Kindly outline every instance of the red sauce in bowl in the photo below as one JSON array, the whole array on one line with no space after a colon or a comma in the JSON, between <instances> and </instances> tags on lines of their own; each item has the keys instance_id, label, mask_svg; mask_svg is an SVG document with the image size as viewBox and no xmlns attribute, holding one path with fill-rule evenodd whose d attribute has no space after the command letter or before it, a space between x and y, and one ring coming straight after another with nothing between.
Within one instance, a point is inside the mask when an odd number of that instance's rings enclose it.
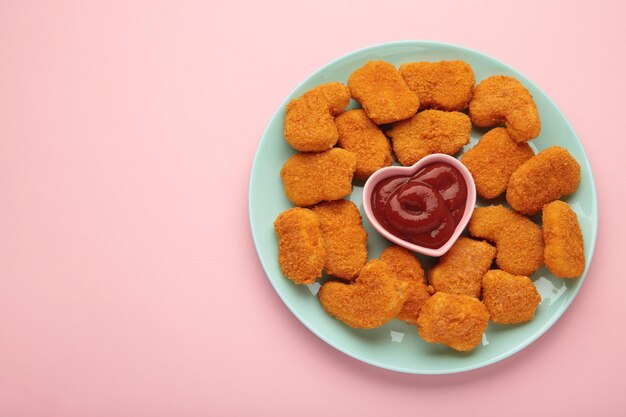
<instances>
[{"instance_id":1,"label":"red sauce in bowl","mask_svg":"<svg viewBox=\"0 0 626 417\"><path fill-rule=\"evenodd\" d=\"M413 176L393 176L380 181L373 189L371 197L372 212L380 224L391 233L409 242L428 248L436 249L444 245L452 236L464 213L467 196L467 186L462 175L455 167L443 162L437 162L424 167Z\"/></svg>"}]
</instances>

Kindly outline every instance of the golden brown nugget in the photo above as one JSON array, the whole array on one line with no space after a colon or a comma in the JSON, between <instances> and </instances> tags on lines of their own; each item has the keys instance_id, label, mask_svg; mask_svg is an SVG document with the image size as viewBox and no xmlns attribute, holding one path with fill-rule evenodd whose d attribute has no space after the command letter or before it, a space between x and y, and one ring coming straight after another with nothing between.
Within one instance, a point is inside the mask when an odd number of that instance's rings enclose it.
<instances>
[{"instance_id":1,"label":"golden brown nugget","mask_svg":"<svg viewBox=\"0 0 626 417\"><path fill-rule=\"evenodd\" d=\"M543 150L520 166L510 177L506 195L507 201L513 209L523 214L532 215L540 211L544 205L570 194L576 190L580 182L580 166L567 150L557 145Z\"/></svg>"},{"instance_id":2,"label":"golden brown nugget","mask_svg":"<svg viewBox=\"0 0 626 417\"><path fill-rule=\"evenodd\" d=\"M385 124L408 118L414 115L419 107L419 99L406 85L398 70L392 64L382 61L370 61L352 73L348 80L348 87L353 98L361 104L367 115L371 119L377 124Z\"/></svg>"},{"instance_id":3,"label":"golden brown nugget","mask_svg":"<svg viewBox=\"0 0 626 417\"><path fill-rule=\"evenodd\" d=\"M427 110L417 114L411 118L394 124L392 128L386 134L392 138L393 150L401 164L406 166L414 164L424 157L433 153L444 153L450 155L457 153L470 139L471 123L467 115L459 112L447 112L436 110Z\"/></svg>"},{"instance_id":4,"label":"golden brown nugget","mask_svg":"<svg viewBox=\"0 0 626 417\"><path fill-rule=\"evenodd\" d=\"M449 111L460 111L466 109L472 96L475 80L473 71L470 65L463 61L441 61L437 62L414 62L402 64L399 70L408 87L418 96L420 103L420 108L425 109L430 108Z\"/></svg>"},{"instance_id":5,"label":"golden brown nugget","mask_svg":"<svg viewBox=\"0 0 626 417\"><path fill-rule=\"evenodd\" d=\"M485 79L476 86L473 93L473 97L469 105L469 112L472 123L480 127L489 127L504 124L512 139L517 142L524 142L539 136L541 125L538 111L532 96L528 91L516 78L500 75L496 75Z\"/></svg>"},{"instance_id":6,"label":"golden brown nugget","mask_svg":"<svg viewBox=\"0 0 626 417\"><path fill-rule=\"evenodd\" d=\"M437 292L426 301L420 313L417 325L420 336L427 342L444 344L458 351L470 351L480 344L482 336L488 325L489 315L487 308L476 298L465 295L453 294L442 292Z\"/></svg>"},{"instance_id":7,"label":"golden brown nugget","mask_svg":"<svg viewBox=\"0 0 626 417\"><path fill-rule=\"evenodd\" d=\"M401 309L407 297L407 288L408 284L397 277L386 263L380 260L374 260L367 263L362 269L356 280L350 284L332 281L323 284L319 292L319 299L324 309L332 316L355 328L374 328L384 324L396 316Z\"/></svg>"},{"instance_id":8,"label":"golden brown nugget","mask_svg":"<svg viewBox=\"0 0 626 417\"><path fill-rule=\"evenodd\" d=\"M536 309L541 301L541 297L531 280L526 276L521 276L513 275L501 270L492 270L487 272L483 278L483 302L489 312L492 322L499 324L516 324L530 321L534 316Z\"/></svg>"},{"instance_id":9,"label":"golden brown nugget","mask_svg":"<svg viewBox=\"0 0 626 417\"><path fill-rule=\"evenodd\" d=\"M317 152L327 150L333 147L338 139L338 133L333 117L343 111L349 105L350 95L348 87L338 82L330 82L311 89L296 99L290 101L287 105L284 126L284 135L287 142L296 150L306 152L313 151Z\"/></svg>"},{"instance_id":10,"label":"golden brown nugget","mask_svg":"<svg viewBox=\"0 0 626 417\"><path fill-rule=\"evenodd\" d=\"M316 205L313 209L314 213L318 215L326 254L325 270L327 274L344 279L351 280L357 277L361 269L368 260L367 241L367 233L362 225L362 219L359 211L355 204L347 200L337 200Z\"/></svg>"},{"instance_id":11,"label":"golden brown nugget","mask_svg":"<svg viewBox=\"0 0 626 417\"><path fill-rule=\"evenodd\" d=\"M278 254L280 268L285 276L297 284L309 284L314 282L316 278L321 277L325 261L325 250L318 216L310 210L301 208L292 208L281 213L274 222L274 227L278 240Z\"/></svg>"},{"instance_id":12,"label":"golden brown nugget","mask_svg":"<svg viewBox=\"0 0 626 417\"><path fill-rule=\"evenodd\" d=\"M339 134L339 138L338 143L340 147L356 154L356 168L354 176L358 179L366 179L377 170L383 167L391 165L392 161L390 146L388 140L375 123L369 119L362 109L356 109L347 111L339 115L335 120Z\"/></svg>"},{"instance_id":13,"label":"golden brown nugget","mask_svg":"<svg viewBox=\"0 0 626 417\"><path fill-rule=\"evenodd\" d=\"M478 194L484 198L491 199L497 197L506 190L511 174L522 164L534 156L534 152L527 143L517 143L511 139L505 128L495 128L486 133L474 147L461 156L461 162L466 166L473 176Z\"/></svg>"},{"instance_id":14,"label":"golden brown nugget","mask_svg":"<svg viewBox=\"0 0 626 417\"><path fill-rule=\"evenodd\" d=\"M496 248L484 241L479 241L464 237L460 237L445 255L439 259L438 263L429 271L429 280L431 284L437 292L444 292L454 294L463 294L478 298L481 294L482 279L484 275L490 268L496 255Z\"/></svg>"},{"instance_id":15,"label":"golden brown nugget","mask_svg":"<svg viewBox=\"0 0 626 417\"><path fill-rule=\"evenodd\" d=\"M407 299L397 317L397 318L410 324L416 324L419 313L423 305L433 292L432 287L427 287L425 283L424 271L418 259L409 251L399 246L390 246L384 250L380 256L380 260L388 264L397 277L408 283L407 291L408 295Z\"/></svg>"},{"instance_id":16,"label":"golden brown nugget","mask_svg":"<svg viewBox=\"0 0 626 417\"><path fill-rule=\"evenodd\" d=\"M469 231L472 236L485 239L496 244L497 251L496 256L496 263L500 269L515 275L531 275L541 266L543 259L543 240L541 229L529 219L501 205L481 207L475 209L469 224Z\"/></svg>"},{"instance_id":17,"label":"golden brown nugget","mask_svg":"<svg viewBox=\"0 0 626 417\"><path fill-rule=\"evenodd\" d=\"M289 158L284 165L280 173L288 199L296 206L310 206L323 201L331 201L341 199L352 192L352 179L356 164L356 158L354 154L343 149L335 148L319 153L298 153Z\"/></svg>"},{"instance_id":18,"label":"golden brown nugget","mask_svg":"<svg viewBox=\"0 0 626 417\"><path fill-rule=\"evenodd\" d=\"M584 272L585 268L584 241L576 213L571 209L567 203L560 201L555 201L544 206L542 215L543 227L543 236L545 245L544 256L544 262L546 266L555 276L563 278L574 278L579 276Z\"/></svg>"}]
</instances>

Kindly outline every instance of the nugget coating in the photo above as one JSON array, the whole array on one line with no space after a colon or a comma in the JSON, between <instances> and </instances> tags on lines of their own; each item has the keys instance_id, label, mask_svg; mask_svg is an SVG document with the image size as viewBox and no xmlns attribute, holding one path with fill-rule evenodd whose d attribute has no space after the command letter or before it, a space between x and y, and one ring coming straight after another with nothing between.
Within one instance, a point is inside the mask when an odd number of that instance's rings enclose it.
<instances>
[{"instance_id":1,"label":"nugget coating","mask_svg":"<svg viewBox=\"0 0 626 417\"><path fill-rule=\"evenodd\" d=\"M567 150L557 145L543 150L520 166L510 177L506 195L506 199L513 209L523 214L532 215L540 211L544 205L574 192L580 183L580 166Z\"/></svg>"},{"instance_id":2,"label":"nugget coating","mask_svg":"<svg viewBox=\"0 0 626 417\"><path fill-rule=\"evenodd\" d=\"M301 208L293 208L280 213L273 224L278 241L278 259L281 270L285 276L297 284L309 284L314 282L316 278L321 277L325 261L325 251L318 216L310 210Z\"/></svg>"},{"instance_id":3,"label":"nugget coating","mask_svg":"<svg viewBox=\"0 0 626 417\"><path fill-rule=\"evenodd\" d=\"M512 139L517 142L524 142L539 136L541 125L538 111L532 96L528 91L516 78L501 75L497 75L486 78L475 87L469 106L469 112L472 123L480 127L487 127L504 124Z\"/></svg>"},{"instance_id":4,"label":"nugget coating","mask_svg":"<svg viewBox=\"0 0 626 417\"><path fill-rule=\"evenodd\" d=\"M380 254L380 259L388 264L397 277L408 283L407 291L408 295L407 299L397 317L399 319L413 325L417 324L417 320L420 311L423 305L433 292L432 287L427 287L425 283L424 271L418 259L409 251L399 246L389 246Z\"/></svg>"},{"instance_id":5,"label":"nugget coating","mask_svg":"<svg viewBox=\"0 0 626 417\"><path fill-rule=\"evenodd\" d=\"M459 111L467 109L471 98L475 80L473 71L470 65L463 61L455 61L423 62L414 62L402 64L399 70L408 87L418 96L421 110L430 108L448 111Z\"/></svg>"},{"instance_id":6,"label":"nugget coating","mask_svg":"<svg viewBox=\"0 0 626 417\"><path fill-rule=\"evenodd\" d=\"M469 224L469 231L472 236L485 239L496 244L497 251L496 256L496 263L500 269L515 275L531 275L541 266L543 259L543 240L541 229L529 219L501 205L481 207L475 209Z\"/></svg>"},{"instance_id":7,"label":"nugget coating","mask_svg":"<svg viewBox=\"0 0 626 417\"><path fill-rule=\"evenodd\" d=\"M338 133L333 117L343 111L349 103L350 97L349 89L343 84L336 82L330 82L311 89L296 99L290 101L287 105L284 126L284 135L287 142L296 150L306 152L314 151L318 152L327 150L333 147L338 139Z\"/></svg>"},{"instance_id":8,"label":"nugget coating","mask_svg":"<svg viewBox=\"0 0 626 417\"><path fill-rule=\"evenodd\" d=\"M367 242L368 235L362 225L362 219L359 211L355 204L347 200L339 200L317 204L312 210L318 215L326 254L325 270L327 274L347 280L351 280L357 277L361 269L366 263L368 259Z\"/></svg>"},{"instance_id":9,"label":"nugget coating","mask_svg":"<svg viewBox=\"0 0 626 417\"><path fill-rule=\"evenodd\" d=\"M332 316L355 328L374 328L384 324L396 316L401 309L408 294L406 290L408 284L397 277L386 263L380 260L374 260L367 263L362 269L356 280L350 284L332 281L323 284L319 292L319 299L324 309Z\"/></svg>"},{"instance_id":10,"label":"nugget coating","mask_svg":"<svg viewBox=\"0 0 626 417\"><path fill-rule=\"evenodd\" d=\"M542 215L543 227L543 236L545 245L544 256L544 262L549 271L558 277L565 278L574 278L579 276L584 272L585 268L584 241L576 213L571 209L567 203L560 201L555 201L544 206Z\"/></svg>"},{"instance_id":11,"label":"nugget coating","mask_svg":"<svg viewBox=\"0 0 626 417\"><path fill-rule=\"evenodd\" d=\"M445 255L439 259L438 263L429 271L429 281L436 291L438 291L454 294L463 294L478 298L481 296L482 279L484 275L490 268L496 255L496 248L485 241L479 241L464 237L460 237Z\"/></svg>"},{"instance_id":12,"label":"nugget coating","mask_svg":"<svg viewBox=\"0 0 626 417\"><path fill-rule=\"evenodd\" d=\"M472 174L476 187L477 193L484 198L491 199L497 197L506 190L511 174L522 164L534 156L534 152L526 142L518 143L512 140L505 128L494 128L485 134L473 148L463 154L460 159Z\"/></svg>"},{"instance_id":13,"label":"nugget coating","mask_svg":"<svg viewBox=\"0 0 626 417\"><path fill-rule=\"evenodd\" d=\"M354 154L343 149L335 148L319 153L299 153L294 155L287 160L280 173L287 197L295 206L310 206L323 201L331 201L341 199L352 192L352 179L356 164L356 158Z\"/></svg>"},{"instance_id":14,"label":"nugget coating","mask_svg":"<svg viewBox=\"0 0 626 417\"><path fill-rule=\"evenodd\" d=\"M412 165L427 155L435 153L444 153L450 155L457 153L470 139L471 123L467 115L459 112L447 112L436 110L425 110L406 120L394 124L392 128L386 134L392 138L393 150L400 163L405 166Z\"/></svg>"},{"instance_id":15,"label":"nugget coating","mask_svg":"<svg viewBox=\"0 0 626 417\"><path fill-rule=\"evenodd\" d=\"M482 336L488 325L489 315L487 308L476 298L465 295L451 294L443 292L437 292L426 301L420 313L417 326L420 335L426 342L444 344L458 351L470 351L480 344Z\"/></svg>"},{"instance_id":16,"label":"nugget coating","mask_svg":"<svg viewBox=\"0 0 626 417\"><path fill-rule=\"evenodd\" d=\"M391 165L392 161L391 150L388 140L375 123L368 118L365 112L361 109L357 109L347 111L339 115L335 120L339 134L338 145L342 148L354 153L356 156L356 168L354 177L358 179L366 179L377 170L383 167Z\"/></svg>"},{"instance_id":17,"label":"nugget coating","mask_svg":"<svg viewBox=\"0 0 626 417\"><path fill-rule=\"evenodd\" d=\"M385 124L408 118L414 115L419 107L419 99L406 85L398 70L390 63L382 61L370 61L351 74L348 80L348 85L352 97L361 104L368 117L378 124Z\"/></svg>"},{"instance_id":18,"label":"nugget coating","mask_svg":"<svg viewBox=\"0 0 626 417\"><path fill-rule=\"evenodd\" d=\"M541 301L541 297L532 281L526 276L521 276L513 275L501 270L492 270L487 272L483 278L483 303L487 307L492 321L498 324L516 324L530 321L534 316L536 309Z\"/></svg>"}]
</instances>

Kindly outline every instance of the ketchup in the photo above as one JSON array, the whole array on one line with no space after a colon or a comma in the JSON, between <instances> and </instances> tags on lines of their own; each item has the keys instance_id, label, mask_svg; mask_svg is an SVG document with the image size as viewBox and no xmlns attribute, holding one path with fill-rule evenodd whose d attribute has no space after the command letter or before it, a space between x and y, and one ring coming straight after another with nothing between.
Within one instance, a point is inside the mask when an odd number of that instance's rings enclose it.
<instances>
[{"instance_id":1,"label":"ketchup","mask_svg":"<svg viewBox=\"0 0 626 417\"><path fill-rule=\"evenodd\" d=\"M467 194L467 186L461 173L454 167L446 163L439 162L425 166L413 176L392 176L381 181L374 187L371 198L371 203L373 214L383 227L393 234L405 240L424 247L435 249L441 247L449 240L462 217L465 209Z\"/></svg>"}]
</instances>

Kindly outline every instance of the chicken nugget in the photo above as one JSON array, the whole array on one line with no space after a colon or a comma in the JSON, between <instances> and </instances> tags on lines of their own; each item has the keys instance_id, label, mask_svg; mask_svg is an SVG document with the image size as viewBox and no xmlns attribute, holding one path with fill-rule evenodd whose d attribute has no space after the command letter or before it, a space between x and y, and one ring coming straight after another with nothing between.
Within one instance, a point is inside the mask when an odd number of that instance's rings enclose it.
<instances>
[{"instance_id":1,"label":"chicken nugget","mask_svg":"<svg viewBox=\"0 0 626 417\"><path fill-rule=\"evenodd\" d=\"M513 209L523 214L532 215L540 211L544 205L576 191L580 181L580 165L565 148L554 146L543 150L520 166L510 177L506 195L506 199Z\"/></svg>"},{"instance_id":2,"label":"chicken nugget","mask_svg":"<svg viewBox=\"0 0 626 417\"><path fill-rule=\"evenodd\" d=\"M338 139L338 133L333 117L343 111L349 105L350 95L348 87L338 82L329 82L309 90L298 98L290 101L287 105L284 126L284 135L288 144L298 151L308 152L313 151L317 152L327 150L333 147Z\"/></svg>"},{"instance_id":3,"label":"chicken nugget","mask_svg":"<svg viewBox=\"0 0 626 417\"><path fill-rule=\"evenodd\" d=\"M413 116L419 108L419 98L407 86L399 72L392 64L382 61L370 61L351 74L348 80L348 87L353 98L361 104L367 115L371 119L377 124L387 124Z\"/></svg>"},{"instance_id":4,"label":"chicken nugget","mask_svg":"<svg viewBox=\"0 0 626 417\"><path fill-rule=\"evenodd\" d=\"M321 277L325 261L325 250L318 216L310 210L301 208L292 208L281 213L274 222L274 227L278 242L278 259L281 270L286 277L298 284L309 284L314 282L316 278Z\"/></svg>"},{"instance_id":5,"label":"chicken nugget","mask_svg":"<svg viewBox=\"0 0 626 417\"><path fill-rule=\"evenodd\" d=\"M386 134L392 138L393 150L401 164L406 166L414 164L425 156L435 153L444 153L450 155L457 153L470 139L471 123L467 115L459 112L446 112L438 110L427 110L417 114L411 118L394 124Z\"/></svg>"},{"instance_id":6,"label":"chicken nugget","mask_svg":"<svg viewBox=\"0 0 626 417\"><path fill-rule=\"evenodd\" d=\"M460 237L445 255L439 259L438 263L429 271L429 281L436 291L440 291L453 294L463 294L478 298L480 297L481 291L482 279L484 275L490 268L496 255L496 248L484 241L479 241L464 237Z\"/></svg>"},{"instance_id":7,"label":"chicken nugget","mask_svg":"<svg viewBox=\"0 0 626 417\"><path fill-rule=\"evenodd\" d=\"M339 134L339 138L338 143L340 147L356 154L356 168L354 176L358 179L366 179L374 172L383 167L391 165L392 161L391 151L388 140L375 123L368 118L365 112L361 109L357 109L347 111L339 115L335 120Z\"/></svg>"},{"instance_id":8,"label":"chicken nugget","mask_svg":"<svg viewBox=\"0 0 626 417\"><path fill-rule=\"evenodd\" d=\"M425 109L430 108L449 111L458 111L465 110L468 106L471 98L475 80L473 71L470 65L463 61L455 61L423 62L414 62L402 64L399 70L408 87L418 96L420 103L420 108Z\"/></svg>"},{"instance_id":9,"label":"chicken nugget","mask_svg":"<svg viewBox=\"0 0 626 417\"><path fill-rule=\"evenodd\" d=\"M420 336L427 342L444 344L458 351L470 351L480 344L483 334L487 327L489 319L489 313L486 307L476 298L465 295L437 292L426 301L419 315L417 325Z\"/></svg>"},{"instance_id":10,"label":"chicken nugget","mask_svg":"<svg viewBox=\"0 0 626 417\"><path fill-rule=\"evenodd\" d=\"M356 158L353 153L339 148L335 148L319 153L298 153L289 158L284 165L280 173L288 199L296 206L310 206L323 201L331 201L341 199L352 192L352 180L356 164Z\"/></svg>"},{"instance_id":11,"label":"chicken nugget","mask_svg":"<svg viewBox=\"0 0 626 417\"><path fill-rule=\"evenodd\" d=\"M362 219L359 211L355 204L347 200L339 200L317 204L312 210L318 215L326 254L325 273L344 279L351 280L357 277L361 269L368 260L367 241L367 233L362 225Z\"/></svg>"},{"instance_id":12,"label":"chicken nugget","mask_svg":"<svg viewBox=\"0 0 626 417\"><path fill-rule=\"evenodd\" d=\"M380 326L394 318L400 311L408 295L407 290L408 284L397 277L386 263L380 260L374 260L367 263L361 270L355 281L349 284L333 281L323 284L319 292L319 299L324 309L332 316L355 328L372 328Z\"/></svg>"},{"instance_id":13,"label":"chicken nugget","mask_svg":"<svg viewBox=\"0 0 626 417\"><path fill-rule=\"evenodd\" d=\"M489 127L504 124L511 138L517 142L525 142L539 136L541 125L538 111L532 96L524 86L515 78L509 76L497 75L486 78L475 87L469 106L469 112L472 123L480 127Z\"/></svg>"},{"instance_id":14,"label":"chicken nugget","mask_svg":"<svg viewBox=\"0 0 626 417\"><path fill-rule=\"evenodd\" d=\"M584 272L585 268L584 241L576 213L571 209L567 203L560 201L555 201L544 206L542 215L543 227L543 236L545 245L544 256L544 262L549 271L556 276L563 278L574 278L579 276Z\"/></svg>"},{"instance_id":15,"label":"chicken nugget","mask_svg":"<svg viewBox=\"0 0 626 417\"><path fill-rule=\"evenodd\" d=\"M491 199L497 197L506 190L511 174L522 164L534 156L534 152L527 143L517 143L511 139L505 128L495 128L486 133L474 147L461 156L461 161L471 173L475 181L477 193L484 198Z\"/></svg>"},{"instance_id":16,"label":"chicken nugget","mask_svg":"<svg viewBox=\"0 0 626 417\"><path fill-rule=\"evenodd\" d=\"M495 244L497 250L496 257L496 263L500 269L515 275L531 275L541 266L543 259L543 240L541 230L536 224L529 219L501 205L481 207L475 209L469 224L469 231L472 236L485 239Z\"/></svg>"},{"instance_id":17,"label":"chicken nugget","mask_svg":"<svg viewBox=\"0 0 626 417\"><path fill-rule=\"evenodd\" d=\"M533 317L538 306L541 301L541 297L531 280L526 276L518 276L499 270L491 270L486 273L483 278L483 302L489 312L492 322L499 324L516 324L530 321Z\"/></svg>"},{"instance_id":18,"label":"chicken nugget","mask_svg":"<svg viewBox=\"0 0 626 417\"><path fill-rule=\"evenodd\" d=\"M397 277L408 283L407 291L408 295L407 299L397 317L399 319L413 325L417 324L417 319L422 306L434 291L431 287L426 287L424 276L424 271L418 259L409 251L399 246L390 246L384 250L380 256L380 260L388 264Z\"/></svg>"}]
</instances>

